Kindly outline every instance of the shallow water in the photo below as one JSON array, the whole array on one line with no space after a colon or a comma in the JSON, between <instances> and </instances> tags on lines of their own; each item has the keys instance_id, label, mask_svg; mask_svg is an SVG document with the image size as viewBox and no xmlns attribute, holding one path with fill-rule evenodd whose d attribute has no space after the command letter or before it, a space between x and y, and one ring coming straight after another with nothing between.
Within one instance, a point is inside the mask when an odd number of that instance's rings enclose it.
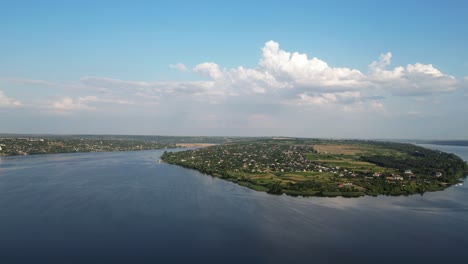
<instances>
[{"instance_id":1,"label":"shallow water","mask_svg":"<svg viewBox=\"0 0 468 264\"><path fill-rule=\"evenodd\" d=\"M0 163L0 263L35 263L39 262L82 263L124 262L169 263L204 262L215 263L252 263L256 262L283 263L314 262L379 263L436 263L465 262L464 252L468 245L468 185L454 186L444 191L406 197L390 197L334 198L277 196L251 190L235 184L172 165L157 162L162 151L62 154L17 157L2 157ZM468 147L422 145L456 154L468 161Z\"/></svg>"}]
</instances>

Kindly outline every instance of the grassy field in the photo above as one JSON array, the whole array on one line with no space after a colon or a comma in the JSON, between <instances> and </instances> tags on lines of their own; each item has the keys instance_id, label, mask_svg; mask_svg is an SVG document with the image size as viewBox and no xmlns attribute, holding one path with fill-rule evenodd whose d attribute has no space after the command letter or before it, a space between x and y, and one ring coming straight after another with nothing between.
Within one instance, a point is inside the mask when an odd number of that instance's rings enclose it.
<instances>
[{"instance_id":1,"label":"grassy field","mask_svg":"<svg viewBox=\"0 0 468 264\"><path fill-rule=\"evenodd\" d=\"M348 170L352 170L356 172L361 172L365 173L370 172L392 173L396 172L395 170L381 167L372 163L359 160L362 155L379 155L397 157L405 157L405 153L390 149L376 147L375 145L369 145L361 143L357 144L341 143L343 144L318 144L312 146L316 153L307 153L305 156L310 160L331 166L347 168Z\"/></svg>"},{"instance_id":2,"label":"grassy field","mask_svg":"<svg viewBox=\"0 0 468 264\"><path fill-rule=\"evenodd\" d=\"M357 143L351 144L347 143L335 144L332 143L328 144L316 144L312 147L320 154L324 155L329 154L334 156L339 155L348 156L352 156L354 157L365 154L392 156L400 156L402 157L406 155L405 153L392 149L376 146L375 144Z\"/></svg>"}]
</instances>

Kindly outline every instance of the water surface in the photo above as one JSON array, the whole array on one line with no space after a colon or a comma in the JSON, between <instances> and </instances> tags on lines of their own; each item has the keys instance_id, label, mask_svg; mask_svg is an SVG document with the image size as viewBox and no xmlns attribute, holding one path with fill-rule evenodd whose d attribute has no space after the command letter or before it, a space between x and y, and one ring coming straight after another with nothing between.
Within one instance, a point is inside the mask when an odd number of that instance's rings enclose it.
<instances>
[{"instance_id":1,"label":"water surface","mask_svg":"<svg viewBox=\"0 0 468 264\"><path fill-rule=\"evenodd\" d=\"M71 263L142 263L180 263L195 262L218 263L339 263L414 263L465 262L468 243L468 185L450 187L445 191L405 197L320 198L316 197L308 198L270 195L176 166L157 162L162 151L62 154L16 157L2 157L0 163L0 263L36 263L40 262ZM422 145L457 154L468 161L468 147Z\"/></svg>"}]
</instances>

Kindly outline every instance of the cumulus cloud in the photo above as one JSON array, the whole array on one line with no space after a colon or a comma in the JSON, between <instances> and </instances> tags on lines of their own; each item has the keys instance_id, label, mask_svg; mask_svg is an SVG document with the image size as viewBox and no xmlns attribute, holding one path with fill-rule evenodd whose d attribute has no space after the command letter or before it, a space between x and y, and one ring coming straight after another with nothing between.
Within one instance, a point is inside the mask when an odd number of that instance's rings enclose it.
<instances>
[{"instance_id":1,"label":"cumulus cloud","mask_svg":"<svg viewBox=\"0 0 468 264\"><path fill-rule=\"evenodd\" d=\"M83 91L94 91L92 96L73 97L66 96L52 104L54 108L68 111L77 110L94 110L103 104L152 105L163 103L168 104L179 104L187 106L191 103L230 104L278 106L289 107L293 106L306 108L339 106L339 109L362 109L375 112L385 109L384 101L391 97L410 96L414 98L423 98L428 95L452 92L468 84L468 76L461 80L442 72L431 64L416 63L391 68L392 52L382 53L378 59L370 63L366 72L347 67L333 67L321 59L297 52L291 52L281 49L279 43L269 40L263 47L257 64L253 67L244 67L224 68L214 62L203 62L190 69L205 79L199 81L129 81L112 78L89 76L81 78L79 82L74 84L66 84L35 80L31 80L30 83L58 87L62 86L79 88ZM169 66L183 72L189 70L182 62Z\"/></svg>"},{"instance_id":2,"label":"cumulus cloud","mask_svg":"<svg viewBox=\"0 0 468 264\"><path fill-rule=\"evenodd\" d=\"M307 55L296 52L292 53L279 49L279 44L273 41L268 41L262 49L262 57L259 63L259 70L266 74L270 74L274 76L276 80L284 83L284 87L294 88L297 87L304 87L310 89L336 89L345 90L365 86L365 76L359 70L347 68L335 68L331 67L325 62L315 57L309 59Z\"/></svg>"},{"instance_id":3,"label":"cumulus cloud","mask_svg":"<svg viewBox=\"0 0 468 264\"><path fill-rule=\"evenodd\" d=\"M346 91L348 92L327 93L323 93L314 95L310 95L305 93L299 95L299 99L295 102L300 105L324 105L334 103L345 103L347 104L352 103L361 98L360 92L352 91Z\"/></svg>"},{"instance_id":4,"label":"cumulus cloud","mask_svg":"<svg viewBox=\"0 0 468 264\"><path fill-rule=\"evenodd\" d=\"M391 64L392 53L390 52L386 52L388 53L382 54L380 55L378 60L377 61L373 61L369 66L369 71L371 75L379 74L380 73L385 70L386 67Z\"/></svg>"},{"instance_id":5,"label":"cumulus cloud","mask_svg":"<svg viewBox=\"0 0 468 264\"><path fill-rule=\"evenodd\" d=\"M396 96L423 96L432 94L452 92L461 87L461 82L454 77L443 73L431 64L414 63L403 66L398 66L393 69L387 69L391 64L392 52L381 54L377 61L370 62L367 75L356 69L344 67L331 67L324 61L316 57L309 58L306 54L282 50L277 42L267 41L262 49L262 55L256 67L252 68L239 67L228 69L222 68L214 62L207 62L199 64L193 68L193 71L209 79L206 84L208 88L203 92L210 92L228 98L232 96L250 96L254 94L262 94L266 96L273 96L277 103L286 101L290 104L295 102L299 105L352 104L352 103L361 104L371 98L384 98L389 95ZM380 106L382 102L374 100Z\"/></svg>"},{"instance_id":6,"label":"cumulus cloud","mask_svg":"<svg viewBox=\"0 0 468 264\"><path fill-rule=\"evenodd\" d=\"M59 111L60 112L66 112L78 110L95 110L95 108L88 105L89 102L94 102L98 99L94 96L87 96L85 97L81 97L77 99L74 99L70 97L64 97L51 103L51 108Z\"/></svg>"},{"instance_id":7,"label":"cumulus cloud","mask_svg":"<svg viewBox=\"0 0 468 264\"><path fill-rule=\"evenodd\" d=\"M455 77L443 73L431 64L424 64L420 63L410 64L404 67L402 65L390 70L385 69L391 64L392 55L390 52L381 55L377 61L372 62L369 66L369 75L368 77L373 86L387 91L394 95L403 96L415 96L426 95L436 93L442 93L455 91L456 89L460 88L461 84Z\"/></svg>"},{"instance_id":8,"label":"cumulus cloud","mask_svg":"<svg viewBox=\"0 0 468 264\"><path fill-rule=\"evenodd\" d=\"M69 113L75 111L94 111L98 109L98 105L107 104L132 105L133 102L125 100L120 99L100 98L96 96L85 96L74 98L67 96L51 102L50 103L48 108L54 110L58 113Z\"/></svg>"},{"instance_id":9,"label":"cumulus cloud","mask_svg":"<svg viewBox=\"0 0 468 264\"><path fill-rule=\"evenodd\" d=\"M7 96L6 96L4 92L0 90L0 107L16 107L21 106L21 102L17 100L11 98Z\"/></svg>"},{"instance_id":10,"label":"cumulus cloud","mask_svg":"<svg viewBox=\"0 0 468 264\"><path fill-rule=\"evenodd\" d=\"M174 64L170 64L169 67L173 69L175 69L179 71L184 72L188 71L188 68L182 63L178 63Z\"/></svg>"},{"instance_id":11,"label":"cumulus cloud","mask_svg":"<svg viewBox=\"0 0 468 264\"><path fill-rule=\"evenodd\" d=\"M217 80L223 77L223 73L221 71L219 67L220 66L215 63L211 62L207 62L199 64L193 68L193 72L194 71L208 77L212 79Z\"/></svg>"}]
</instances>

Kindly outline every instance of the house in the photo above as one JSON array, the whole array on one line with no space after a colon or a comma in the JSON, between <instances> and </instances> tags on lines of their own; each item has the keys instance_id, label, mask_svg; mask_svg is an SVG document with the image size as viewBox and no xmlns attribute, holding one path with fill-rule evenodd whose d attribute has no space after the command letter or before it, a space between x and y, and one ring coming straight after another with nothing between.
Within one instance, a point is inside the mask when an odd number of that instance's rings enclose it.
<instances>
[{"instance_id":1,"label":"house","mask_svg":"<svg viewBox=\"0 0 468 264\"><path fill-rule=\"evenodd\" d=\"M393 178L395 180L403 181L401 180L405 179L401 176L399 175L394 175Z\"/></svg>"},{"instance_id":2,"label":"house","mask_svg":"<svg viewBox=\"0 0 468 264\"><path fill-rule=\"evenodd\" d=\"M442 177L442 173L440 172L436 172L435 175L437 177Z\"/></svg>"},{"instance_id":3,"label":"house","mask_svg":"<svg viewBox=\"0 0 468 264\"><path fill-rule=\"evenodd\" d=\"M382 175L383 174L379 172L375 172L373 175L373 177L381 177Z\"/></svg>"},{"instance_id":4,"label":"house","mask_svg":"<svg viewBox=\"0 0 468 264\"><path fill-rule=\"evenodd\" d=\"M404 174L408 175L412 175L413 174L411 170L410 169L406 169L408 170L405 170Z\"/></svg>"}]
</instances>

